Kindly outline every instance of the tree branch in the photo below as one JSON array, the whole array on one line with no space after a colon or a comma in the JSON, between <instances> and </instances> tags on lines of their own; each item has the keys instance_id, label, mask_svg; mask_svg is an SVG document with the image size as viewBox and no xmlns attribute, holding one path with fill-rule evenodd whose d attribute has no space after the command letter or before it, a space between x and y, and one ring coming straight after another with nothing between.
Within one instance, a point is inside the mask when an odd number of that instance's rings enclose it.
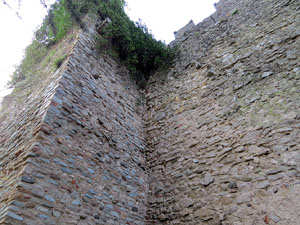
<instances>
[{"instance_id":1,"label":"tree branch","mask_svg":"<svg viewBox=\"0 0 300 225\"><path fill-rule=\"evenodd\" d=\"M22 19L18 12L13 9L6 1L7 0L0 0L3 4L4 5L6 6L16 14L19 19ZM21 0L19 0L18 4L19 6L20 9L21 1Z\"/></svg>"}]
</instances>

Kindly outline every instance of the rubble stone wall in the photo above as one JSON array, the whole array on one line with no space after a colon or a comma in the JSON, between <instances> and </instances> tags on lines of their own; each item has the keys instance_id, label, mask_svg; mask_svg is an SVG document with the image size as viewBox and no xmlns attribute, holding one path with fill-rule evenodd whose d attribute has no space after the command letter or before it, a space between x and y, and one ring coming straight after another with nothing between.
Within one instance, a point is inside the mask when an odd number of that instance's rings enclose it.
<instances>
[{"instance_id":1,"label":"rubble stone wall","mask_svg":"<svg viewBox=\"0 0 300 225\"><path fill-rule=\"evenodd\" d=\"M0 125L0 224L11 225L95 225L141 225L145 224L196 225L298 225L300 216L300 15L299 0L221 0L216 6L217 11L210 17L195 26L191 23L179 32L175 41L170 44L179 46L179 56L168 72L161 71L151 77L143 95L129 76L125 67L104 54L99 54L95 48L95 24L87 19L85 29L80 31L66 43L68 58L58 70L46 78L42 85L38 86L22 107L10 114Z\"/></svg>"},{"instance_id":2,"label":"rubble stone wall","mask_svg":"<svg viewBox=\"0 0 300 225\"><path fill-rule=\"evenodd\" d=\"M139 103L139 93L136 86L129 78L127 70L122 66L108 57L99 55L95 48L94 37L95 33L93 23L88 21L87 29L78 33L72 52L63 68L51 83L46 84L46 96L42 93L33 105L26 112L22 112L23 118L27 118L28 130L36 133L33 146L29 151L29 155L20 158L21 164L26 163L20 176L12 181L19 183L16 190L10 190L15 196L11 202L8 213L4 214L2 224L19 224L36 225L43 224L60 225L67 224L144 224L144 217L146 210L147 178L144 162L144 142L143 125ZM8 150L4 145L2 150L11 154L13 158L6 158L0 162L12 161L12 167L19 166L18 162L13 156L19 153L12 150L13 147L11 143ZM20 120L8 121L13 130L20 125ZM45 110L40 115L34 107L41 104L40 101L46 101L40 107ZM26 135L17 130L15 135L4 143L9 143L14 136ZM2 164L10 176L14 174L7 165ZM28 135L28 140L23 137L22 142L29 142L33 135Z\"/></svg>"},{"instance_id":3,"label":"rubble stone wall","mask_svg":"<svg viewBox=\"0 0 300 225\"><path fill-rule=\"evenodd\" d=\"M207 18L183 38L176 40L171 44L179 45L180 55L175 67L166 74L159 73L152 77L146 90L147 107L148 113L145 117L148 147L146 156L149 168L149 183L148 208L149 224L228 225L276 224L285 225L299 225L300 195L300 74L300 15L299 1L278 0L236 1L224 1L219 2L221 8L213 15L218 21L213 23Z\"/></svg>"},{"instance_id":4,"label":"rubble stone wall","mask_svg":"<svg viewBox=\"0 0 300 225\"><path fill-rule=\"evenodd\" d=\"M63 70L66 66L64 65L54 73L49 73L45 69L45 76L42 84L34 84L33 91L24 102L19 102L18 107L9 109L9 114L0 125L0 149L1 153L0 164L0 224L24 224L24 217L20 215L21 209L32 208L31 196L26 194L23 190L23 186L34 181L36 173L32 173L30 177L25 174L30 171L29 167L36 164L33 159L38 156L35 152L40 130L44 129L43 121L46 116L52 98L55 94ZM70 52L74 44L74 40L71 37L64 39L63 44L67 47L63 47L63 51Z\"/></svg>"}]
</instances>

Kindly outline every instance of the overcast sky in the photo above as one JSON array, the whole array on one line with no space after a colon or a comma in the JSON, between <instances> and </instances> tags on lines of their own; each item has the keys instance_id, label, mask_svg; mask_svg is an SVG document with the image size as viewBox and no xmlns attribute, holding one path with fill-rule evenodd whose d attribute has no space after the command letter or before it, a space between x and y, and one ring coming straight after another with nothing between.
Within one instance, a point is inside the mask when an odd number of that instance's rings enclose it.
<instances>
[{"instance_id":1,"label":"overcast sky","mask_svg":"<svg viewBox=\"0 0 300 225\"><path fill-rule=\"evenodd\" d=\"M213 4L218 0L127 0L128 5L127 12L131 18L136 21L141 18L157 39L165 41L167 43L174 39L173 31L176 31L185 25L192 19L197 24L214 12L214 8ZM14 70L14 65L18 65L23 56L25 47L29 45L32 39L34 30L41 24L42 20L46 13L46 9L41 5L39 0L33 0L27 1L23 0L19 13L22 19L19 19L14 12L0 3L0 27L1 31L0 40L0 98L8 93L5 86ZM19 2L16 0L12 0L8 2ZM54 2L54 0L49 0L45 2ZM17 5L13 7L17 9Z\"/></svg>"}]
</instances>

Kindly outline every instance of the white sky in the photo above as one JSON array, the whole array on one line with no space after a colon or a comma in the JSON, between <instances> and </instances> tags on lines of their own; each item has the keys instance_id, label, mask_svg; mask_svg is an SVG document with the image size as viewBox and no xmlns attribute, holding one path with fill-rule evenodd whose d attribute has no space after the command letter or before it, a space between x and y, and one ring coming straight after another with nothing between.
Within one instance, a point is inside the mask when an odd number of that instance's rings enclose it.
<instances>
[{"instance_id":1,"label":"white sky","mask_svg":"<svg viewBox=\"0 0 300 225\"><path fill-rule=\"evenodd\" d=\"M127 12L131 18L131 19L135 21L141 18L157 39L166 41L168 43L174 39L173 32L178 30L188 23L192 19L196 24L203 20L214 12L214 8L213 4L218 0L127 0L128 6ZM18 10L20 15L22 18L21 20L16 16L14 12L0 2L0 88L0 98L9 93L5 86L14 70L14 65L18 65L24 55L24 50L31 42L34 30L41 24L42 20L46 13L46 9L41 5L39 0L29 0L31 1L22 0L21 8ZM7 2L11 2L17 4L18 0L11 0ZM54 0L48 0L45 2L54 2ZM15 6L13 8L17 9L19 7Z\"/></svg>"}]
</instances>

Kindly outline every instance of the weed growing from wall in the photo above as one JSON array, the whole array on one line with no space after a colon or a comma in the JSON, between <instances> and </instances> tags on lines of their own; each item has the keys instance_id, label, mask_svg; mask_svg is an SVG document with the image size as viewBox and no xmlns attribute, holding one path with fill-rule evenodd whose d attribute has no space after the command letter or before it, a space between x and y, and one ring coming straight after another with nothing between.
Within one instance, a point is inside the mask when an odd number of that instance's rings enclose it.
<instances>
[{"instance_id":1,"label":"weed growing from wall","mask_svg":"<svg viewBox=\"0 0 300 225\"><path fill-rule=\"evenodd\" d=\"M42 62L49 52L51 47L62 39L75 24L70 13L65 6L66 5L65 0L60 0L62 1L58 1L50 7L48 14L44 19L41 25L34 34L33 40L31 44L25 49L25 54L23 59L19 65L17 66L15 71L11 77L11 79L8 84L11 87L15 87L24 82L26 79L34 74L37 74L42 69L37 65Z\"/></svg>"},{"instance_id":2,"label":"weed growing from wall","mask_svg":"<svg viewBox=\"0 0 300 225\"><path fill-rule=\"evenodd\" d=\"M175 51L168 47L163 43L154 39L153 35L149 31L145 24L140 21L135 23L129 19L124 10L125 4L125 0L59 0L51 6L40 28L35 33L32 44L26 48L25 56L21 63L16 69L9 84L11 87L15 87L18 83L24 80L33 73L36 73L36 65L40 63L46 56L50 46L54 45L62 39L74 25L78 25L84 29L82 19L86 14L95 15L103 20L108 18L112 21L100 31L101 37L98 38L97 47L102 52L108 52L109 54L122 60L127 67L132 77L141 85L146 81L152 72L162 67L168 67L171 63L175 55Z\"/></svg>"},{"instance_id":3,"label":"weed growing from wall","mask_svg":"<svg viewBox=\"0 0 300 225\"><path fill-rule=\"evenodd\" d=\"M65 55L59 57L54 60L54 64L53 62L55 68L58 69L60 67L67 57L66 53Z\"/></svg>"}]
</instances>

